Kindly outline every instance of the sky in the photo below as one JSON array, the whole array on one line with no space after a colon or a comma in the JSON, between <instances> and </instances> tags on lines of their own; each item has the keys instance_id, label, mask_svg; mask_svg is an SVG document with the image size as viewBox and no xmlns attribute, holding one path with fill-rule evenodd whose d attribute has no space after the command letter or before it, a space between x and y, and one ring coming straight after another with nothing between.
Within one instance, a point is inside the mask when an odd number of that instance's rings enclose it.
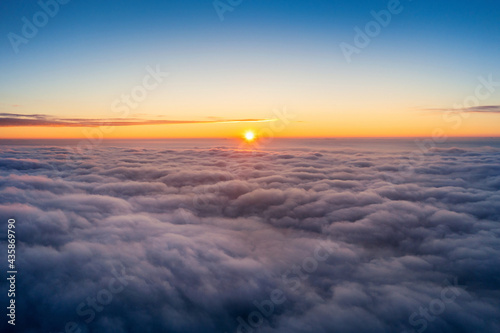
<instances>
[{"instance_id":1,"label":"sky","mask_svg":"<svg viewBox=\"0 0 500 333\"><path fill-rule=\"evenodd\" d=\"M303 1L261 0L225 1L84 1L72 0L65 3L5 0L0 5L0 138L79 138L88 137L117 138L238 137L248 130L277 137L431 136L437 129L449 136L500 136L500 73L498 67L500 52L500 6L497 1ZM283 126L276 126L284 112L290 116ZM43 14L43 6L51 15Z\"/></svg>"}]
</instances>

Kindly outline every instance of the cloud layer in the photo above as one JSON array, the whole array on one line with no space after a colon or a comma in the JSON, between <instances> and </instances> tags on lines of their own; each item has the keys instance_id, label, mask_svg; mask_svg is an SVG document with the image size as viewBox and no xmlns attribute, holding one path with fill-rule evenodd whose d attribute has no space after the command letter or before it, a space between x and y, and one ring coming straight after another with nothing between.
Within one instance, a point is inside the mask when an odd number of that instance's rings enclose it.
<instances>
[{"instance_id":1,"label":"cloud layer","mask_svg":"<svg viewBox=\"0 0 500 333\"><path fill-rule=\"evenodd\" d=\"M408 151L383 149L369 151L361 147L338 149L326 143L299 149L254 152L223 147L211 149L185 149L101 147L80 159L68 158L72 151L63 147L0 146L0 218L5 228L7 218L16 218L18 241L18 332L63 332L68 321L77 323L81 332L293 332L500 332L500 150L483 143L462 147L429 149L422 160L408 169ZM116 272L126 272L126 286L92 318L77 313L78 306L110 287ZM272 313L256 325L258 304L265 304L275 290L283 291L284 302L274 305ZM326 260L309 263L323 248ZM0 328L5 332L7 325L3 319ZM1 281L2 291L8 287Z\"/></svg>"}]
</instances>

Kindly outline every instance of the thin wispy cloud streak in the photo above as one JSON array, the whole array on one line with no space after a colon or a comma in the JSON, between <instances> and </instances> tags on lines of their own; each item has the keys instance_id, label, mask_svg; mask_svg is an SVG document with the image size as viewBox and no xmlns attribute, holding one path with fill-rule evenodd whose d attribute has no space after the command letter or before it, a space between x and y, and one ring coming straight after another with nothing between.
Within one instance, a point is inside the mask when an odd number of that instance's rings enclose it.
<instances>
[{"instance_id":1,"label":"thin wispy cloud streak","mask_svg":"<svg viewBox=\"0 0 500 333\"><path fill-rule=\"evenodd\" d=\"M437 108L425 109L430 111L451 112L458 112L479 113L500 113L500 105L490 105L486 106L480 106L465 108L456 109L444 108Z\"/></svg>"},{"instance_id":2,"label":"thin wispy cloud streak","mask_svg":"<svg viewBox=\"0 0 500 333\"><path fill-rule=\"evenodd\" d=\"M210 124L233 123L244 123L273 122L277 119L228 119L206 120L178 120L127 118L126 119L116 118L91 119L79 118L58 118L53 116L38 114L27 115L8 113L0 113L0 127L78 127L123 126L165 125L186 124Z\"/></svg>"}]
</instances>

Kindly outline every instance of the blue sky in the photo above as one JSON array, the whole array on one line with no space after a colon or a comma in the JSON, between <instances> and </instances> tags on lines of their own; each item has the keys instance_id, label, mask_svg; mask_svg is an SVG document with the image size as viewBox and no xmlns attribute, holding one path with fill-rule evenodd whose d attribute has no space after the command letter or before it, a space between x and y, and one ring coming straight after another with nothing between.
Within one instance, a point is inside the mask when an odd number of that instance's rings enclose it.
<instances>
[{"instance_id":1,"label":"blue sky","mask_svg":"<svg viewBox=\"0 0 500 333\"><path fill-rule=\"evenodd\" d=\"M94 116L103 115L113 97L127 89L142 76L145 66L159 64L173 75L168 86L158 94L155 107L144 107L143 113L159 114L159 104L169 115L180 109L186 117L216 116L227 117L230 112L244 117L250 112L263 117L273 106L285 104L303 111L309 105L316 122L326 114L359 112L372 108L377 112L388 108L387 99L400 108L403 115L413 108L445 108L467 96L477 85L478 76L497 75L500 52L500 4L496 1L401 1L401 14L393 15L389 25L348 63L339 46L342 42L353 44L356 26L363 28L373 19L371 12L385 10L390 1L295 1L245 0L224 14L224 21L220 20L212 1L70 1L59 9L27 44L20 44L18 54L14 51L7 35L12 32L22 37L23 16L31 21L40 8L36 1L7 1L1 3L0 42L0 112L12 112L12 105L22 105L24 109L16 108L16 112L77 116L83 113ZM488 105L500 104L500 99L497 93L483 104ZM235 105L241 105L241 110L235 110Z\"/></svg>"}]
</instances>

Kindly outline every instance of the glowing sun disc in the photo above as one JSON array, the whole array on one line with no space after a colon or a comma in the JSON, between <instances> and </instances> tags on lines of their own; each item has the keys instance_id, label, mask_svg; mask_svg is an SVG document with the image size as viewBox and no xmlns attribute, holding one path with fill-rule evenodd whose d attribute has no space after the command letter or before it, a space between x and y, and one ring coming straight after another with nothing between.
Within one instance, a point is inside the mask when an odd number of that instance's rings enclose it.
<instances>
[{"instance_id":1,"label":"glowing sun disc","mask_svg":"<svg viewBox=\"0 0 500 333\"><path fill-rule=\"evenodd\" d=\"M245 140L249 142L253 141L255 138L255 133L251 131L247 131L244 135Z\"/></svg>"}]
</instances>

